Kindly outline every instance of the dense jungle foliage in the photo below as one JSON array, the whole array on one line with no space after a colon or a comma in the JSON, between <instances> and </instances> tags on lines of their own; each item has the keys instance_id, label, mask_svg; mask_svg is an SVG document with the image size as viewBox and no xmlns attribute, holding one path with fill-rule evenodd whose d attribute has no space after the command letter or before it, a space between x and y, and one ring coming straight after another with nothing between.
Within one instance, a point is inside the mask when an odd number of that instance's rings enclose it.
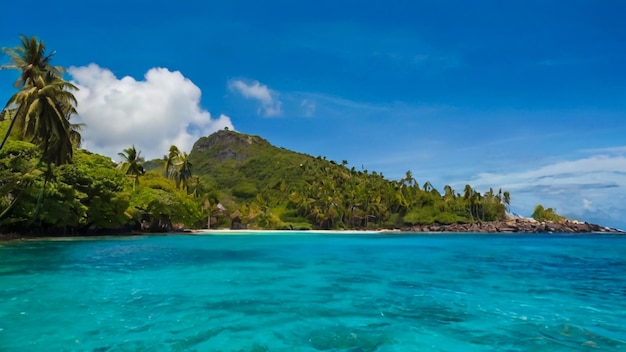
<instances>
[{"instance_id":1,"label":"dense jungle foliage","mask_svg":"<svg viewBox=\"0 0 626 352\"><path fill-rule=\"evenodd\" d=\"M443 224L503 220L510 202L510 193L491 189L482 195L469 185L458 192L447 185L439 192L430 182L418 183L409 170L402 180L388 180L382 174L348 167L347 161L336 162L275 147L260 137L223 130L197 141L189 155L174 146L164 153L164 159L144 161L139 150L132 146L119 152L120 163L115 163L109 158L80 148L80 129L90 127L73 124L70 119L78 112L73 92L77 88L63 79L64 68L50 65L52 54L46 56L44 43L36 38L21 36L21 46L2 50L11 60L1 68L16 69L20 74L15 85L17 92L9 98L0 117L0 136L4 136L0 149L0 232L68 234L139 230L150 231L166 231L185 228L218 227L274 229L348 229L393 228L406 225L439 223Z\"/></svg>"},{"instance_id":2,"label":"dense jungle foliage","mask_svg":"<svg viewBox=\"0 0 626 352\"><path fill-rule=\"evenodd\" d=\"M217 199L231 211L231 217L238 218L246 225L252 218L254 225L265 228L301 229L316 228L326 229L339 228L383 228L417 224L449 223L502 220L511 198L508 192L490 190L483 195L468 185L459 193L447 185L441 193L429 182L420 185L408 170L403 180L388 180L380 173L348 168L345 160L340 163L275 147L262 138L224 130L196 142L189 156L201 183L208 188L213 199Z\"/></svg>"},{"instance_id":3,"label":"dense jungle foliage","mask_svg":"<svg viewBox=\"0 0 626 352\"><path fill-rule=\"evenodd\" d=\"M169 230L175 225L182 227L199 227L206 221L203 211L193 195L188 195L187 191L176 187L176 183L157 172L149 172L137 177L127 172L123 164L115 164L110 158L83 150L75 150L72 162L53 167L44 191L46 165L40 162L40 153L35 144L10 139L0 151L0 207L3 212L0 216L0 232L66 234L96 232L100 230L142 230L160 231ZM6 132L7 121L0 123L0 133ZM40 201L40 212L35 211Z\"/></svg>"}]
</instances>

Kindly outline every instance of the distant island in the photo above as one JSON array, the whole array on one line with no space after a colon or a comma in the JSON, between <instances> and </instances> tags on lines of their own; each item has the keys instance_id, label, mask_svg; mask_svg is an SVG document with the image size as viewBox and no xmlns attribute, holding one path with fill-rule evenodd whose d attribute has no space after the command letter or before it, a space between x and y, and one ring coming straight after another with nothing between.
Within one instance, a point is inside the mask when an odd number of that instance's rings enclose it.
<instances>
[{"instance_id":1,"label":"distant island","mask_svg":"<svg viewBox=\"0 0 626 352\"><path fill-rule=\"evenodd\" d=\"M440 191L427 180L420 184L409 170L401 180L389 180L381 173L348 166L348 160L334 161L321 156L316 157L273 146L263 138L225 129L199 139L189 154L174 146L165 151L162 159L145 161L133 145L119 152L120 163L115 163L109 158L80 148L82 126L72 123L78 108L73 93L77 88L63 79L64 68L50 65L52 55L46 55L44 42L34 37L21 36L21 46L3 49L11 60L2 68L13 68L21 73L15 84L17 92L8 98L0 117L0 230L6 237L182 231L186 229L215 228L284 230L349 230L398 229L414 232L604 232L617 230L564 219L549 208L538 205L533 216L537 221L512 218L508 215L512 197L510 193L495 186L482 194L469 185L458 191L447 185Z\"/></svg>"}]
</instances>

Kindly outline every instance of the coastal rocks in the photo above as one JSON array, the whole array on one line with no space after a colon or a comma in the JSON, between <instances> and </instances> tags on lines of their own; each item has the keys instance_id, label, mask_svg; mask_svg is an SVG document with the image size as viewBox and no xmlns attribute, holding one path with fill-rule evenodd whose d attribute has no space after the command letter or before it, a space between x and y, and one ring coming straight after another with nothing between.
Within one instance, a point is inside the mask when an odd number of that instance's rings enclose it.
<instances>
[{"instance_id":1,"label":"coastal rocks","mask_svg":"<svg viewBox=\"0 0 626 352\"><path fill-rule=\"evenodd\" d=\"M618 233L624 233L623 231L585 222L571 221L567 220L563 222L556 223L552 222L539 222L532 219L517 218L503 221L487 222L480 222L464 224L459 223L445 225L441 224L421 225L417 225L401 229L407 232L460 232L489 233L588 233L595 232Z\"/></svg>"}]
</instances>

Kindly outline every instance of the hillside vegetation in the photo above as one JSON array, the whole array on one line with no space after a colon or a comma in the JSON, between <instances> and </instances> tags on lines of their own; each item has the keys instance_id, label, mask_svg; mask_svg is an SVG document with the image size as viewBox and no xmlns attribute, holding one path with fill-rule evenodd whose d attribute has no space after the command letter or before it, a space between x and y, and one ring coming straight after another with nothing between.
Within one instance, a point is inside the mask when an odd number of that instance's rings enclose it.
<instances>
[{"instance_id":1,"label":"hillside vegetation","mask_svg":"<svg viewBox=\"0 0 626 352\"><path fill-rule=\"evenodd\" d=\"M171 230L174 226L185 227L199 227L206 222L203 211L196 198L185 190L176 187L176 183L159 172L149 172L141 175L137 183L126 171L123 164L115 164L110 158L79 149L74 151L72 162L51 168L50 175L46 179L47 165L40 163L41 153L34 143L10 139L0 151L0 233L41 234L72 234L138 230L161 231ZM5 133L8 122L4 121L0 123L0 134Z\"/></svg>"},{"instance_id":2,"label":"hillside vegetation","mask_svg":"<svg viewBox=\"0 0 626 352\"><path fill-rule=\"evenodd\" d=\"M428 182L420 185L408 171L403 180L389 180L379 173L347 167L347 161L336 162L275 147L261 137L243 134L234 131L222 130L210 136L202 138L196 142L189 156L198 180L208 192L209 201L221 203L225 208L219 215L252 227L265 228L299 229L316 228L326 229L341 228L373 228L394 227L406 225L439 223L443 224L503 220L510 198L508 192L490 190L483 195L468 185L459 193L446 185L441 192Z\"/></svg>"}]
</instances>

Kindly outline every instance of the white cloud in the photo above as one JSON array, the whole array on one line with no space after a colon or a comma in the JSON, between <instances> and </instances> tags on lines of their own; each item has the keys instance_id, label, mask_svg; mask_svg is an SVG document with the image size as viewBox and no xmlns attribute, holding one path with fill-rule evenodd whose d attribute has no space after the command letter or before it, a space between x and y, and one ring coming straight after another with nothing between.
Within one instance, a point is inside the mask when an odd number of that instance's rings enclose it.
<instances>
[{"instance_id":1,"label":"white cloud","mask_svg":"<svg viewBox=\"0 0 626 352\"><path fill-rule=\"evenodd\" d=\"M228 85L230 90L237 92L247 99L250 99L258 101L260 105L257 111L258 114L262 114L267 117L280 116L282 112L281 109L282 102L278 99L278 93L270 89L266 86L257 81L253 81L249 84L241 80L231 80Z\"/></svg>"},{"instance_id":2,"label":"white cloud","mask_svg":"<svg viewBox=\"0 0 626 352\"><path fill-rule=\"evenodd\" d=\"M221 115L217 118L211 118L211 114L200 106L201 91L196 85L177 71L172 72L165 68L151 68L141 81L127 76L119 79L109 70L94 64L81 67L70 67L69 72L73 81L80 89L75 95L78 101L78 121L87 124L81 133L84 139L84 147L92 151L116 158L118 153L134 144L146 159L159 158L166 154L171 145L176 145L182 150L189 151L196 140L211 133L225 128L234 129L229 116Z\"/></svg>"},{"instance_id":3,"label":"white cloud","mask_svg":"<svg viewBox=\"0 0 626 352\"><path fill-rule=\"evenodd\" d=\"M593 153L591 154L611 155L615 154L619 155L622 154L626 154L626 146L618 146L614 147L600 148L592 149L588 149L582 150L582 152Z\"/></svg>"},{"instance_id":4,"label":"white cloud","mask_svg":"<svg viewBox=\"0 0 626 352\"><path fill-rule=\"evenodd\" d=\"M303 109L305 118L306 117L310 117L314 116L316 109L316 103L313 101L306 99L305 99L301 101L300 107Z\"/></svg>"},{"instance_id":5,"label":"white cloud","mask_svg":"<svg viewBox=\"0 0 626 352\"><path fill-rule=\"evenodd\" d=\"M558 162L525 171L514 173L481 173L472 180L465 182L474 186L477 190L482 191L490 187L500 187L504 190L509 190L512 195L512 205L519 212L525 215L529 215L535 205L539 204L554 208L561 214L587 221L601 221L603 225L616 226L624 226L626 210L626 155L594 155L582 159ZM621 150L615 147L614 152Z\"/></svg>"}]
</instances>

